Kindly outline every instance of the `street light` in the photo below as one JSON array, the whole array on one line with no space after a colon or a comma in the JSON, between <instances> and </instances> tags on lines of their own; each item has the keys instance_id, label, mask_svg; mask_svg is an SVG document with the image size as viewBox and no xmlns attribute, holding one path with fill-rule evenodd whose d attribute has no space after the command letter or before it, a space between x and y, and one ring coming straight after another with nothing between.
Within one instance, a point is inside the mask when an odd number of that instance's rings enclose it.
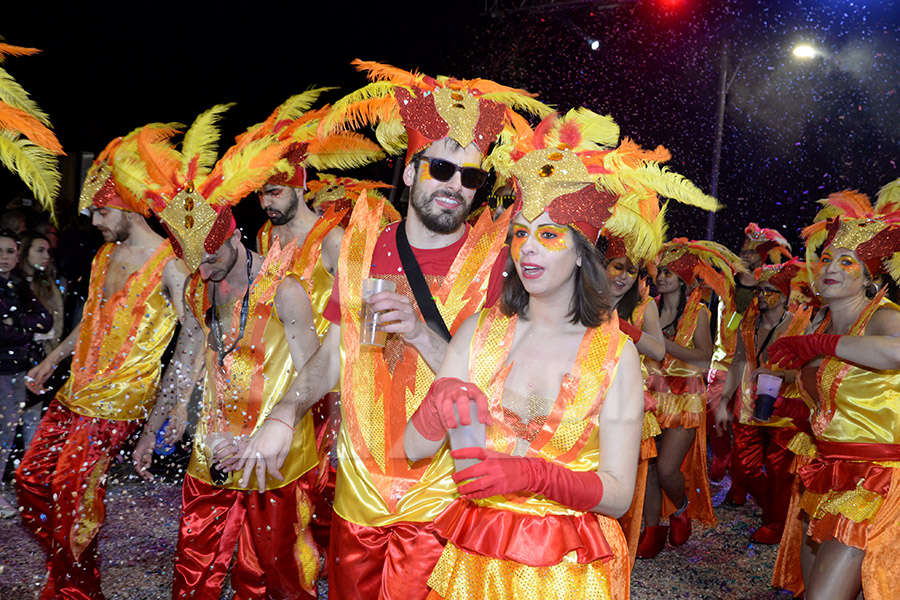
<instances>
[{"instance_id":1,"label":"street light","mask_svg":"<svg viewBox=\"0 0 900 600\"><path fill-rule=\"evenodd\" d=\"M723 136L724 118L727 98L730 88L742 66L745 57L741 58L733 69L729 63L729 57L727 45L723 45L720 57L721 61L719 72L719 90L717 106L717 113L716 134L713 151L713 160L710 193L713 197L717 197L719 174ZM801 43L793 47L791 52L794 57L801 60L809 60L825 54L808 43ZM715 213L711 211L708 214L706 239L713 240L715 227Z\"/></svg>"}]
</instances>

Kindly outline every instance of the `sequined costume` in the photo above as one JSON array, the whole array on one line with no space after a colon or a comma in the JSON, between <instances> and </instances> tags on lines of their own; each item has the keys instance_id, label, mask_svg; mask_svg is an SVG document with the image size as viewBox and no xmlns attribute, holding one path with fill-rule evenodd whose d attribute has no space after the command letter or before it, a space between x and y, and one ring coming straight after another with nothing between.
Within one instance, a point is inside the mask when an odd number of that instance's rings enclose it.
<instances>
[{"instance_id":1,"label":"sequined costume","mask_svg":"<svg viewBox=\"0 0 900 600\"><path fill-rule=\"evenodd\" d=\"M120 290L107 300L104 296L111 255L117 244L104 244L93 260L88 294L68 380L56 394L16 472L16 487L24 523L37 537L48 558L49 578L42 597L102 598L97 560L97 534L105 518L106 473L112 460L152 407L159 379L162 356L173 335L177 319L174 308L162 293L162 269L175 256L168 240L155 249L148 262L131 275Z\"/></svg>"},{"instance_id":2,"label":"sequined costume","mask_svg":"<svg viewBox=\"0 0 900 600\"><path fill-rule=\"evenodd\" d=\"M803 489L796 506L809 517L808 536L818 542L834 539L842 543L865 551L862 567L863 592L868 600L884 600L895 597L900 571L896 558L897 549L900 545L900 394L900 371L878 371L862 367L830 355L819 366L803 368L798 379L800 391L805 402L812 407L810 421L817 452L807 465L798 470ZM869 303L849 330L848 335L863 335L872 315L880 308L897 311L900 307L879 295ZM790 570L799 573L799 551L791 558ZM825 318L818 331L824 331L829 321Z\"/></svg>"},{"instance_id":3,"label":"sequined costume","mask_svg":"<svg viewBox=\"0 0 900 600\"><path fill-rule=\"evenodd\" d=\"M235 350L227 355L220 367L218 353L207 345L206 355L207 373L202 409L183 491L183 507L175 564L173 598L218 598L237 543L237 558L231 570L231 582L237 598L298 597L305 594L315 598L315 581L318 570L318 554L308 528L313 509L308 492L310 485L308 474L318 463L311 415L306 415L296 427L293 444L281 470L284 480L268 479L265 496L255 491L255 479L251 478L251 488L239 487L240 471L214 482L210 470L211 452L204 443L209 433L230 433L236 437L254 433L297 375L283 326L275 308L274 297L280 283L289 275L295 243L282 248L272 248L250 287L246 329ZM208 336L211 331L204 316L212 309L207 286L195 272L187 286L186 301ZM219 308L219 318L231 323L234 332L239 330L241 299Z\"/></svg>"},{"instance_id":4,"label":"sequined costume","mask_svg":"<svg viewBox=\"0 0 900 600\"><path fill-rule=\"evenodd\" d=\"M430 387L435 375L414 348L406 345L400 336L389 334L385 348L359 347L359 321L361 280L371 276L395 281L400 294L413 297L396 252L396 223L380 232L381 201L358 202L343 240L338 275L325 317L341 326L342 411L338 447L339 461L330 552L329 593L338 598L424 598L427 594L425 583L443 547L432 532L432 520L449 505L455 492L450 455L409 464L403 449L404 428ZM466 227L466 233L458 242L441 249L412 249L435 298L436 305L452 334L466 318L498 297L506 255L504 243L508 217L493 223L486 213L475 227Z\"/></svg>"},{"instance_id":5,"label":"sequined costume","mask_svg":"<svg viewBox=\"0 0 900 600\"><path fill-rule=\"evenodd\" d=\"M755 399L752 377L753 372L759 367L776 370L776 366L761 358L757 363L757 354L766 348L759 348L765 341L757 338L758 324L760 317L758 298L754 298L744 315L739 330L746 352L746 361L740 382L739 405L737 409L739 420L733 423L734 442L731 466L732 485L749 492L762 510L761 525L771 527L780 533L786 518L793 478L790 467L795 455L789 448L790 442L799 431L790 418L774 418L763 423L753 418ZM793 314L789 311L784 314L790 320L782 335L802 335L810 321L811 309L807 306ZM785 386L782 395L792 397L797 396L796 385Z\"/></svg>"},{"instance_id":6,"label":"sequined costume","mask_svg":"<svg viewBox=\"0 0 900 600\"><path fill-rule=\"evenodd\" d=\"M686 495L689 502L687 513L689 517L710 526L715 526L717 522L712 506L706 464L705 411L706 390L703 375L705 370L675 358L668 353L662 362L647 358L645 364L649 373L648 389L657 401L656 416L661 429L680 427L687 429L697 429L697 433L681 469L685 479ZM693 339L700 312L709 310L701 304L701 288L697 288L689 295L675 334L669 338L687 348L693 348ZM679 507L663 492L662 517L670 515Z\"/></svg>"},{"instance_id":7,"label":"sequined costume","mask_svg":"<svg viewBox=\"0 0 900 600\"><path fill-rule=\"evenodd\" d=\"M460 497L435 521L435 529L448 543L429 581L433 597L450 599L479 598L546 598L567 597L576 589L578 597L627 599L630 566L627 545L620 526L614 519L597 513L577 511L535 494L520 492L475 501ZM597 424L607 391L617 371L618 360L627 337L619 332L615 319L599 327L586 329L575 361L548 415L535 415L525 424L511 404L517 394L503 388L510 368L507 363L518 317L506 317L496 308L482 312L470 348L469 378L488 395L494 425L487 427L487 447L503 453L520 455L523 441L527 446L524 456L539 457L575 471L596 471L600 458ZM440 455L447 456L446 446Z\"/></svg>"},{"instance_id":8,"label":"sequined costume","mask_svg":"<svg viewBox=\"0 0 900 600\"><path fill-rule=\"evenodd\" d=\"M632 503L627 513L619 519L628 543L629 555L632 566L635 561L641 529L644 502L649 461L657 456L655 438L661 431L656 415L656 400L646 387L649 378L649 374L644 363L645 357L641 355L643 381L645 382L644 397L645 402L643 427L641 440L640 457L636 478L635 493ZM629 322L640 330L643 323L644 312L649 304L654 299L647 297L636 306Z\"/></svg>"}]
</instances>

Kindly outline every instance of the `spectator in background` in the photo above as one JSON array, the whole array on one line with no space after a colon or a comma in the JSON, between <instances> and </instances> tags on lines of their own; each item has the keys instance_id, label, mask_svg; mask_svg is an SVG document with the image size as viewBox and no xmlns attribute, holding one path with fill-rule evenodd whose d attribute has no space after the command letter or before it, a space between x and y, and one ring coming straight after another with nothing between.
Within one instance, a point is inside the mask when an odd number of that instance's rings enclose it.
<instances>
[{"instance_id":1,"label":"spectator in background","mask_svg":"<svg viewBox=\"0 0 900 600\"><path fill-rule=\"evenodd\" d=\"M52 317L36 298L24 280L14 271L18 261L19 253L17 236L12 231L0 229L0 475L4 472L17 425L26 399L24 375L28 368L28 348L35 333L46 333L52 327ZM0 490L0 517L8 518L18 514L17 509L9 503Z\"/></svg>"}]
</instances>

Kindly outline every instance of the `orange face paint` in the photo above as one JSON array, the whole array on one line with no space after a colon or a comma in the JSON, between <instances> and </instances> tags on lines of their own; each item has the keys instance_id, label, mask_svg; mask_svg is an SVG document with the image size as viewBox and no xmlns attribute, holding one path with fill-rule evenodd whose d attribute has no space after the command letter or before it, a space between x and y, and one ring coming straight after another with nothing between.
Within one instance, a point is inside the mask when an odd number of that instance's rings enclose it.
<instances>
[{"instance_id":1,"label":"orange face paint","mask_svg":"<svg viewBox=\"0 0 900 600\"><path fill-rule=\"evenodd\" d=\"M511 255L516 262L520 262L520 256L521 248L530 233L527 227L517 223L513 225L513 234L510 243L510 249Z\"/></svg>"},{"instance_id":2,"label":"orange face paint","mask_svg":"<svg viewBox=\"0 0 900 600\"><path fill-rule=\"evenodd\" d=\"M852 279L856 279L862 275L862 266L860 262L850 254L843 254L837 260L838 266ZM823 254L816 268L817 276L822 270L835 261L834 254L829 247Z\"/></svg>"},{"instance_id":3,"label":"orange face paint","mask_svg":"<svg viewBox=\"0 0 900 600\"><path fill-rule=\"evenodd\" d=\"M565 240L565 236L568 229L566 226L562 226L550 224L542 224L537 227L537 241L550 252L557 252L565 250L569 247ZM520 262L520 257L521 249L524 243L531 235L531 230L526 226L518 223L513 225L513 235L510 244L511 255L515 261Z\"/></svg>"},{"instance_id":4,"label":"orange face paint","mask_svg":"<svg viewBox=\"0 0 900 600\"><path fill-rule=\"evenodd\" d=\"M629 268L626 269L625 265L615 261L609 263L607 269L609 277L613 279L624 273L629 277L633 279L637 277L639 271L638 267L633 265Z\"/></svg>"}]
</instances>

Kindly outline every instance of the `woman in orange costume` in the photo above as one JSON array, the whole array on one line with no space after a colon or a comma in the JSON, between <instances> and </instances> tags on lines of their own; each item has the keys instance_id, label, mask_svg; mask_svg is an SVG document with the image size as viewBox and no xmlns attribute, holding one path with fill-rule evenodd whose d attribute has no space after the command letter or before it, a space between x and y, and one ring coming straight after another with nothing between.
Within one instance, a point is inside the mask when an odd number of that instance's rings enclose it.
<instances>
[{"instance_id":1,"label":"woman in orange costume","mask_svg":"<svg viewBox=\"0 0 900 600\"><path fill-rule=\"evenodd\" d=\"M723 297L726 285L733 285L732 274L739 260L725 248L710 242L695 242L680 238L665 244L659 260L656 284L661 295L658 300L660 320L666 340L666 358L662 361L645 361L650 375L648 387L657 402L656 415L662 432L657 439L657 458L649 464L644 511L645 531L638 549L638 558L653 558L664 549L666 537L673 546L684 544L690 536L693 518L713 527L717 523L712 508L706 469L705 426L705 384L703 374L709 364L713 348L709 324L710 314L702 302L702 290L698 285L688 294L688 287L696 283L698 276ZM660 518L669 515L669 526L660 525Z\"/></svg>"},{"instance_id":2,"label":"woman in orange costume","mask_svg":"<svg viewBox=\"0 0 900 600\"><path fill-rule=\"evenodd\" d=\"M808 254L822 245L825 249L818 263L815 282L820 299L828 306L817 315L813 334L780 338L769 350L770 360L787 369L801 368L798 380L802 396L811 411L809 418L818 454L799 472L803 490L798 503L805 528L799 557L793 556L793 564L800 563L807 599L854 599L862 590L867 600L895 599L900 570L895 554L900 543L900 410L897 391L900 387L900 307L885 298L885 290L878 291L878 283L888 275L896 281L900 273L900 212L900 187L897 181L883 189L874 210L864 195L851 192L830 195L815 224L805 230Z\"/></svg>"},{"instance_id":3,"label":"woman in orange costume","mask_svg":"<svg viewBox=\"0 0 900 600\"><path fill-rule=\"evenodd\" d=\"M453 449L452 458L477 462L453 475L461 496L435 521L435 529L448 543L428 583L435 598L554 597L574 589L586 597L628 598L629 564L624 536L614 518L622 515L632 502L644 406L638 354L610 310L602 268L593 244L605 220L615 223L616 195L606 190L593 161L608 159L609 170L625 180L630 173L648 168L646 162L630 166L616 162L618 149L604 152L572 131L590 121L594 135L602 128L603 118L580 108L557 121L546 121L509 153L517 196L509 271L501 305L472 318L455 334L433 387L406 429L406 452L411 461L445 451L447 430L456 428L455 407L463 425L469 424L469 402L478 405L478 420L487 423L486 448Z\"/></svg>"},{"instance_id":4,"label":"woman in orange costume","mask_svg":"<svg viewBox=\"0 0 900 600\"><path fill-rule=\"evenodd\" d=\"M640 266L629 257L623 239L608 234L603 236L608 242L606 253L607 265L606 271L610 300L618 315L621 330L631 338L641 356L644 385L644 413L640 454L634 498L628 511L619 520L626 537L632 565L636 557L641 531L648 468L650 460L657 456L655 437L661 433L655 414L656 403L646 386L649 376L643 363L646 358L661 361L665 356L664 338L659 323L659 314L656 304L649 295L649 291L642 278Z\"/></svg>"}]
</instances>

